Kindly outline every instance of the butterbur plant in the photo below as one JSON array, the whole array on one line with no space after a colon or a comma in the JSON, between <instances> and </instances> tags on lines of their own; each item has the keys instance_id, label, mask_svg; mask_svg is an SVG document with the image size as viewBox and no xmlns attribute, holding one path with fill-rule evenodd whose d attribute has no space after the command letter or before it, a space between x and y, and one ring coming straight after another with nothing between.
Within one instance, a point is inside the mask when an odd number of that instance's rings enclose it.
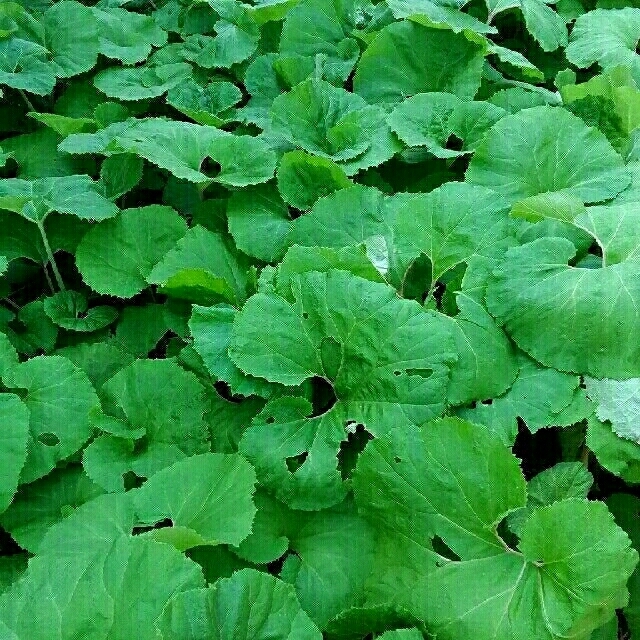
<instances>
[{"instance_id":1,"label":"butterbur plant","mask_svg":"<svg viewBox=\"0 0 640 640\"><path fill-rule=\"evenodd\" d=\"M12 0L0 4L0 640L626 640L640 638L640 429L640 55L640 9L621 0L441 2L437 0Z\"/></svg>"}]
</instances>

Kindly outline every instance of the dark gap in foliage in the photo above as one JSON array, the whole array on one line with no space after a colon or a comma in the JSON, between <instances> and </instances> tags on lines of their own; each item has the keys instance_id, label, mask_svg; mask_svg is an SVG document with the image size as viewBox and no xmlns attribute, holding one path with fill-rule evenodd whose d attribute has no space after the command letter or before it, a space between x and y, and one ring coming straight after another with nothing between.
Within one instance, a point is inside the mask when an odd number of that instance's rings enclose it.
<instances>
[{"instance_id":1,"label":"dark gap in foliage","mask_svg":"<svg viewBox=\"0 0 640 640\"><path fill-rule=\"evenodd\" d=\"M313 409L311 418L319 416L327 412L334 406L337 401L334 389L329 381L319 376L314 376L311 381L312 389L312 405Z\"/></svg>"},{"instance_id":2,"label":"dark gap in foliage","mask_svg":"<svg viewBox=\"0 0 640 640\"><path fill-rule=\"evenodd\" d=\"M432 546L434 551L440 555L450 560L455 561L460 561L461 558L452 550L450 548L440 537L436 535L431 539Z\"/></svg>"},{"instance_id":3,"label":"dark gap in foliage","mask_svg":"<svg viewBox=\"0 0 640 640\"><path fill-rule=\"evenodd\" d=\"M522 460L521 466L524 475L527 480L560 461L561 457L561 450L559 438L559 430L555 428L542 428L532 435L522 419L518 417L518 433L513 448L513 453Z\"/></svg>"},{"instance_id":4,"label":"dark gap in foliage","mask_svg":"<svg viewBox=\"0 0 640 640\"><path fill-rule=\"evenodd\" d=\"M290 219L294 220L298 218L303 215L304 215L305 212L292 206L287 207Z\"/></svg>"},{"instance_id":5,"label":"dark gap in foliage","mask_svg":"<svg viewBox=\"0 0 640 640\"><path fill-rule=\"evenodd\" d=\"M346 440L342 441L337 455L338 461L338 468L341 474L342 479L345 480L350 477L355 468L359 454L364 450L368 442L373 439L373 435L368 432L362 424L351 421L346 423L345 427L349 432Z\"/></svg>"},{"instance_id":6,"label":"dark gap in foliage","mask_svg":"<svg viewBox=\"0 0 640 640\"><path fill-rule=\"evenodd\" d=\"M203 161L200 168L200 172L206 175L211 178L216 178L220 173L223 167L216 161L210 157L206 157Z\"/></svg>"},{"instance_id":7,"label":"dark gap in foliage","mask_svg":"<svg viewBox=\"0 0 640 640\"><path fill-rule=\"evenodd\" d=\"M296 456L291 456L286 458L286 464L288 469L290 473L295 473L304 463L308 456L308 452L304 452Z\"/></svg>"},{"instance_id":8,"label":"dark gap in foliage","mask_svg":"<svg viewBox=\"0 0 640 640\"><path fill-rule=\"evenodd\" d=\"M234 395L231 391L231 389L228 383L222 380L217 380L213 385L216 392L224 399L230 402L235 403L239 403L245 398L240 395Z\"/></svg>"},{"instance_id":9,"label":"dark gap in foliage","mask_svg":"<svg viewBox=\"0 0 640 640\"><path fill-rule=\"evenodd\" d=\"M128 491L135 488L139 488L143 485L146 480L146 478L137 475L132 471L127 471L122 475L125 491Z\"/></svg>"},{"instance_id":10,"label":"dark gap in foliage","mask_svg":"<svg viewBox=\"0 0 640 640\"><path fill-rule=\"evenodd\" d=\"M148 354L148 359L162 359L167 357L167 349L171 340L180 336L172 331L167 331L160 339L156 345Z\"/></svg>"},{"instance_id":11,"label":"dark gap in foliage","mask_svg":"<svg viewBox=\"0 0 640 640\"><path fill-rule=\"evenodd\" d=\"M413 261L405 274L402 289L402 296L407 299L415 300L421 303L425 302L432 277L432 268L431 261L426 255L422 254Z\"/></svg>"},{"instance_id":12,"label":"dark gap in foliage","mask_svg":"<svg viewBox=\"0 0 640 640\"><path fill-rule=\"evenodd\" d=\"M0 555L5 556L15 555L23 552L24 550L20 547L6 530L0 527Z\"/></svg>"},{"instance_id":13,"label":"dark gap in foliage","mask_svg":"<svg viewBox=\"0 0 640 640\"><path fill-rule=\"evenodd\" d=\"M274 575L278 575L282 570L285 561L289 554L288 551L279 558L267 564L267 569L270 574Z\"/></svg>"},{"instance_id":14,"label":"dark gap in foliage","mask_svg":"<svg viewBox=\"0 0 640 640\"><path fill-rule=\"evenodd\" d=\"M132 535L138 535L150 531L163 528L168 528L173 527L173 523L170 518L166 518L151 526L134 526L132 531Z\"/></svg>"},{"instance_id":15,"label":"dark gap in foliage","mask_svg":"<svg viewBox=\"0 0 640 640\"><path fill-rule=\"evenodd\" d=\"M589 494L590 498L599 500L603 500L615 493L629 493L640 498L640 486L629 486L619 477L613 474L599 464L594 455L589 455L588 468L594 478L594 483Z\"/></svg>"},{"instance_id":16,"label":"dark gap in foliage","mask_svg":"<svg viewBox=\"0 0 640 640\"><path fill-rule=\"evenodd\" d=\"M452 150L461 151L463 147L464 141L460 138L455 135L456 134L451 134L448 139L446 143L446 148Z\"/></svg>"}]
</instances>

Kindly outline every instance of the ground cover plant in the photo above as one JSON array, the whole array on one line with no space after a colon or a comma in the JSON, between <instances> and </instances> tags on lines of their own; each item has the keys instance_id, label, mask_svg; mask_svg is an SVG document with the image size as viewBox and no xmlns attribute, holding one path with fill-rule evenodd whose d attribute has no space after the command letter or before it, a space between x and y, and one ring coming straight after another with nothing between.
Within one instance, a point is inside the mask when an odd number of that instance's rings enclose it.
<instances>
[{"instance_id":1,"label":"ground cover plant","mask_svg":"<svg viewBox=\"0 0 640 640\"><path fill-rule=\"evenodd\" d=\"M640 638L640 493L640 8L622 0L208 0L25 0L0 3L0 640L420 640L605 640Z\"/></svg>"}]
</instances>

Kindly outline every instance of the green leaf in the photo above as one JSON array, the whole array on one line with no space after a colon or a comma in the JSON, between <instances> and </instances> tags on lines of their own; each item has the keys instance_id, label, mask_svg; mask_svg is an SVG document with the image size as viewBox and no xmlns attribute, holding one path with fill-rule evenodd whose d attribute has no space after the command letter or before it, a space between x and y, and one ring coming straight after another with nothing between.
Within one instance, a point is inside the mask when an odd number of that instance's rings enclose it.
<instances>
[{"instance_id":1,"label":"green leaf","mask_svg":"<svg viewBox=\"0 0 640 640\"><path fill-rule=\"evenodd\" d=\"M617 435L640 444L640 434L637 427L638 417L640 413L640 379L636 378L625 380L612 380L608 379L598 380L585 376L586 392L589 398L597 405L595 413L598 419L603 422L610 422L613 430Z\"/></svg>"},{"instance_id":2,"label":"green leaf","mask_svg":"<svg viewBox=\"0 0 640 640\"><path fill-rule=\"evenodd\" d=\"M573 634L583 638L614 616L616 608L626 605L628 597L626 583L637 562L638 556L625 532L617 526L603 503L574 499L566 499L538 509L523 526L519 553L507 552L497 556L469 562L453 562L435 572L415 587L413 594L414 612L425 619L433 630L444 640L465 637L470 633L480 640L515 635L524 640L552 639ZM599 553L592 553L595 546ZM549 537L549 531L557 532Z\"/></svg>"},{"instance_id":3,"label":"green leaf","mask_svg":"<svg viewBox=\"0 0 640 640\"><path fill-rule=\"evenodd\" d=\"M414 94L437 91L450 93L462 98L472 99L479 88L484 58L483 46L463 34L456 34L445 29L429 28L410 21L399 21L380 30L360 58L353 81L354 91L370 103L395 104Z\"/></svg>"},{"instance_id":4,"label":"green leaf","mask_svg":"<svg viewBox=\"0 0 640 640\"><path fill-rule=\"evenodd\" d=\"M296 219L292 224L292 229L289 236L290 242L305 246L314 245L339 249L364 243L371 258L382 255L386 264L384 272L390 283L400 288L406 272L416 255L415 250L404 246L397 237L395 226L396 213L404 205L417 196L413 194L398 193L392 197L386 197L377 189L361 185L355 186L337 191L318 200L313 207L311 212Z\"/></svg>"},{"instance_id":5,"label":"green leaf","mask_svg":"<svg viewBox=\"0 0 640 640\"><path fill-rule=\"evenodd\" d=\"M3 377L3 384L22 398L29 412L29 437L27 447L27 458L20 477L21 482L31 482L44 476L54 469L56 463L77 452L89 439L92 433L88 412L99 403L96 393L85 373L61 355L35 357L6 371Z\"/></svg>"},{"instance_id":6,"label":"green leaf","mask_svg":"<svg viewBox=\"0 0 640 640\"><path fill-rule=\"evenodd\" d=\"M145 65L137 67L114 67L102 70L95 75L94 83L97 88L109 97L132 101L158 97L175 87L185 80L191 77L192 69L188 63L176 63L155 66Z\"/></svg>"},{"instance_id":7,"label":"green leaf","mask_svg":"<svg viewBox=\"0 0 640 640\"><path fill-rule=\"evenodd\" d=\"M527 506L509 514L508 519L509 529L520 536L522 527L528 518L539 508L567 498L579 498L586 499L592 487L594 480L593 476L587 470L584 464L580 462L560 462L536 475L527 483Z\"/></svg>"},{"instance_id":8,"label":"green leaf","mask_svg":"<svg viewBox=\"0 0 640 640\"><path fill-rule=\"evenodd\" d=\"M590 415L593 411L579 387L580 378L552 369L544 368L532 360L521 356L519 358L519 370L517 378L509 390L499 397L485 398L486 402L479 403L473 408L456 408L455 413L462 418L475 423L484 425L503 439L508 446L512 446L518 432L517 418L522 419L531 433L536 433L539 429L551 426L567 426ZM578 417L571 415L572 404L578 410L582 409L586 414ZM570 416L566 422L565 411Z\"/></svg>"},{"instance_id":9,"label":"green leaf","mask_svg":"<svg viewBox=\"0 0 640 640\"><path fill-rule=\"evenodd\" d=\"M46 314L55 324L66 329L83 332L92 332L106 327L114 322L118 316L118 311L113 307L105 305L97 306L89 309L86 295L76 291L62 291L44 299L44 309Z\"/></svg>"},{"instance_id":10,"label":"green leaf","mask_svg":"<svg viewBox=\"0 0 640 640\"><path fill-rule=\"evenodd\" d=\"M52 211L73 215L83 219L103 220L115 216L118 210L114 204L99 194L96 184L88 175L75 175L31 180L24 180L16 178L1 180L0 185L0 207L20 214L34 222L40 222Z\"/></svg>"},{"instance_id":11,"label":"green leaf","mask_svg":"<svg viewBox=\"0 0 640 640\"><path fill-rule=\"evenodd\" d=\"M105 410L116 415L122 414L134 429L143 428L150 443L172 444L189 456L208 450L208 431L202 419L207 409L203 387L194 374L183 369L172 359L154 360L137 360L117 373L103 385L102 391L107 401ZM180 395L171 392L176 389L180 389Z\"/></svg>"},{"instance_id":12,"label":"green leaf","mask_svg":"<svg viewBox=\"0 0 640 640\"><path fill-rule=\"evenodd\" d=\"M100 182L104 189L104 195L111 200L115 200L135 187L141 181L143 174L143 160L132 154L117 154L104 159L101 166L100 173Z\"/></svg>"},{"instance_id":13,"label":"green leaf","mask_svg":"<svg viewBox=\"0 0 640 640\"><path fill-rule=\"evenodd\" d=\"M115 217L97 224L84 235L76 250L76 264L85 283L98 293L116 296L123 298L130 298L147 287L147 279L155 266L175 245L187 232L187 224L172 208L158 205L151 205L146 207L123 210Z\"/></svg>"},{"instance_id":14,"label":"green leaf","mask_svg":"<svg viewBox=\"0 0 640 640\"><path fill-rule=\"evenodd\" d=\"M3 472L0 483L0 514L10 506L17 488L21 472L27 457L27 448L29 432L29 409L18 396L11 393L2 393L0 397L0 419L4 426L0 439L2 443L0 460L2 464Z\"/></svg>"},{"instance_id":15,"label":"green leaf","mask_svg":"<svg viewBox=\"0 0 640 640\"><path fill-rule=\"evenodd\" d=\"M331 382L336 399L335 406L312 418L312 406L304 399L284 398L270 402L245 433L239 448L255 466L260 480L292 508L315 509L337 504L345 494L336 463L336 455L348 429L361 422L372 435L380 434L399 424L418 423L443 413L449 366L455 361L452 339L445 321L434 312L425 311L417 302L398 299L393 288L354 276L344 271L331 270L325 273L307 272L285 281L295 302L291 303L281 295L258 293L250 298L235 319L229 356L246 373L291 386L317 375ZM302 465L292 474L287 465L287 459L303 455ZM327 359L327 343L332 345L333 357ZM373 349L372 335L379 346Z\"/></svg>"},{"instance_id":16,"label":"green leaf","mask_svg":"<svg viewBox=\"0 0 640 640\"><path fill-rule=\"evenodd\" d=\"M599 464L613 474L620 477L626 482L633 484L640 484L640 445L630 440L620 437L613 431L611 426L603 423L593 415L588 422L586 445L595 456Z\"/></svg>"},{"instance_id":17,"label":"green leaf","mask_svg":"<svg viewBox=\"0 0 640 640\"><path fill-rule=\"evenodd\" d=\"M229 384L232 394L253 395L269 397L276 386L256 377L244 374L233 362L228 355L228 350L232 334L232 329L237 310L229 305L219 304L209 307L193 305L193 311L189 323L189 327L193 340L193 347L202 358L206 368L212 376Z\"/></svg>"},{"instance_id":18,"label":"green leaf","mask_svg":"<svg viewBox=\"0 0 640 640\"><path fill-rule=\"evenodd\" d=\"M637 266L636 261L628 261L599 269L575 268L567 264L575 254L575 246L564 238L543 238L509 250L499 268L495 270L487 288L487 308L521 349L527 352L544 365L566 371L600 378L623 379L640 375L640 362L637 345L622 338L640 329L640 320L636 312L640 291L636 278Z\"/></svg>"},{"instance_id":19,"label":"green leaf","mask_svg":"<svg viewBox=\"0 0 640 640\"><path fill-rule=\"evenodd\" d=\"M342 505L315 514L292 514L298 526L290 532L290 547L301 560L300 566L291 578L302 606L319 628L324 629L331 618L359 602L375 553L375 534L372 527L358 515L351 500Z\"/></svg>"},{"instance_id":20,"label":"green leaf","mask_svg":"<svg viewBox=\"0 0 640 640\"><path fill-rule=\"evenodd\" d=\"M454 94L435 92L420 93L405 100L396 106L388 118L390 127L404 143L410 146L424 146L430 153L440 158L453 158L472 152L490 127L507 113L503 109L486 102L465 102ZM452 134L463 140L462 150L449 149L445 146Z\"/></svg>"},{"instance_id":21,"label":"green leaf","mask_svg":"<svg viewBox=\"0 0 640 640\"><path fill-rule=\"evenodd\" d=\"M493 319L480 304L464 294L459 294L455 297L461 312L451 320L451 328L460 358L452 369L448 393L448 402L453 406L500 395L510 388L518 373L518 365L513 348L505 334L496 325Z\"/></svg>"},{"instance_id":22,"label":"green leaf","mask_svg":"<svg viewBox=\"0 0 640 640\"><path fill-rule=\"evenodd\" d=\"M189 546L227 544L238 545L249 535L256 510L252 498L256 479L254 470L246 460L237 454L203 453L178 462L154 474L135 494L134 501L138 517L148 526L166 518L171 518L172 527L153 530L149 535L155 539L173 544L182 552ZM181 544L181 539L187 533L192 539L187 545Z\"/></svg>"},{"instance_id":23,"label":"green leaf","mask_svg":"<svg viewBox=\"0 0 640 640\"><path fill-rule=\"evenodd\" d=\"M189 300L197 304L210 305L219 302L228 301L239 305L246 299L248 282L247 273L249 268L248 259L237 251L227 236L212 232L198 225L189 229L173 248L153 268L147 277L147 282L161 285L164 292L173 297Z\"/></svg>"},{"instance_id":24,"label":"green leaf","mask_svg":"<svg viewBox=\"0 0 640 640\"><path fill-rule=\"evenodd\" d=\"M63 469L57 469L43 478L20 488L12 504L0 517L2 525L20 546L34 554L38 552L42 541L50 528L71 514L83 504L104 493L97 485L90 481L80 466L70 466Z\"/></svg>"},{"instance_id":25,"label":"green leaf","mask_svg":"<svg viewBox=\"0 0 640 640\"><path fill-rule=\"evenodd\" d=\"M275 262L283 257L287 244L287 237L291 229L291 221L288 209L274 185L268 184L245 188L244 190L235 191L227 201L227 218L229 232L232 236L238 249L246 254L267 262ZM261 233L256 235L256 229L260 229Z\"/></svg>"},{"instance_id":26,"label":"green leaf","mask_svg":"<svg viewBox=\"0 0 640 640\"><path fill-rule=\"evenodd\" d=\"M152 47L161 47L167 43L167 33L161 29L151 17L113 7L93 7L92 12L98 23L99 35L99 51L103 56L120 60L126 65L132 65L144 61L152 51Z\"/></svg>"},{"instance_id":27,"label":"green leaf","mask_svg":"<svg viewBox=\"0 0 640 640\"><path fill-rule=\"evenodd\" d=\"M233 135L213 127L207 127L185 122L170 121L157 118L147 118L142 120L131 119L125 122L118 122L95 134L78 134L70 136L60 145L60 149L69 153L134 153L160 167L169 170L175 177L197 183L208 183L214 181L230 186L241 187L268 181L273 175L276 163L275 155L262 140L248 136ZM222 166L220 172L214 176L208 176L200 171L205 158L212 158Z\"/></svg>"},{"instance_id":28,"label":"green leaf","mask_svg":"<svg viewBox=\"0 0 640 640\"><path fill-rule=\"evenodd\" d=\"M359 96L320 80L311 79L297 85L290 92L274 98L271 110L271 132L308 152L334 161L343 166L348 176L362 169L379 164L390 158L401 148L393 139L384 120L384 112L378 107L370 106Z\"/></svg>"},{"instance_id":29,"label":"green leaf","mask_svg":"<svg viewBox=\"0 0 640 640\"><path fill-rule=\"evenodd\" d=\"M579 198L585 203L598 202L614 197L630 183L630 175L620 158L601 131L587 127L581 119L561 108L545 106L531 108L503 118L492 127L477 148L466 172L466 181L494 189L512 202L547 192L561 191Z\"/></svg>"},{"instance_id":30,"label":"green leaf","mask_svg":"<svg viewBox=\"0 0 640 640\"><path fill-rule=\"evenodd\" d=\"M607 506L613 514L617 524L623 528L631 538L633 545L636 550L640 545L640 532L638 528L639 500L636 496L625 493L613 493L606 501ZM640 595L639 586L640 575L636 569L628 584L630 595L630 603L624 610L625 619L632 633L637 633L640 628L640 613L638 609Z\"/></svg>"},{"instance_id":31,"label":"green leaf","mask_svg":"<svg viewBox=\"0 0 640 640\"><path fill-rule=\"evenodd\" d=\"M640 36L640 13L637 8L625 7L618 9L594 9L578 17L573 27L569 44L566 48L566 56L569 62L580 68L586 68L597 62L606 71L617 65L624 65L630 69L636 82L640 82L640 57L635 53Z\"/></svg>"},{"instance_id":32,"label":"green leaf","mask_svg":"<svg viewBox=\"0 0 640 640\"><path fill-rule=\"evenodd\" d=\"M142 640L155 640L157 633L155 625L166 602L182 591L205 587L201 567L170 546L130 535L135 520L129 497L122 495L98 496L49 530L41 543L45 553L32 558L22 580L13 584L0 598L0 620L20 638L63 640L81 634L96 638L115 638L136 637ZM52 627L48 626L54 618L58 622ZM138 604L131 608L132 598Z\"/></svg>"},{"instance_id":33,"label":"green leaf","mask_svg":"<svg viewBox=\"0 0 640 640\"><path fill-rule=\"evenodd\" d=\"M236 85L230 82L214 80L203 87L191 79L186 79L167 93L167 103L199 124L219 127L226 122L226 112L242 99L242 93Z\"/></svg>"},{"instance_id":34,"label":"green leaf","mask_svg":"<svg viewBox=\"0 0 640 640\"><path fill-rule=\"evenodd\" d=\"M222 579L209 588L187 591L174 597L166 608L159 626L165 640L194 640L205 637L215 640L304 640L321 640L321 633L301 607L296 597L293 587L268 574L249 569L243 569L236 572L229 578Z\"/></svg>"},{"instance_id":35,"label":"green leaf","mask_svg":"<svg viewBox=\"0 0 640 640\"><path fill-rule=\"evenodd\" d=\"M99 392L106 381L134 360L133 356L125 352L114 344L102 342L96 342L91 344L83 343L58 349L56 353L67 358L86 373L94 388ZM127 317L129 309L125 309L118 325Z\"/></svg>"},{"instance_id":36,"label":"green leaf","mask_svg":"<svg viewBox=\"0 0 640 640\"><path fill-rule=\"evenodd\" d=\"M542 0L520 0L520 5L527 29L545 52L555 51L560 47L566 47L568 42L568 35L565 20Z\"/></svg>"},{"instance_id":37,"label":"green leaf","mask_svg":"<svg viewBox=\"0 0 640 640\"><path fill-rule=\"evenodd\" d=\"M319 198L330 194L340 189L347 188L353 185L341 167L329 159L315 156L301 151L294 151L284 154L281 160L277 172L277 183L280 194L289 205L301 210L309 210Z\"/></svg>"},{"instance_id":38,"label":"green leaf","mask_svg":"<svg viewBox=\"0 0 640 640\"><path fill-rule=\"evenodd\" d=\"M525 482L516 459L497 437L482 428L456 418L446 418L430 422L422 427L398 428L369 443L359 458L354 477L354 494L361 513L379 530L390 531L397 542L405 538L430 549L430 541L437 534L460 559L478 562L482 559L500 557L506 550L496 531L497 524L509 511L525 504ZM455 597L456 591L442 593L443 600ZM421 618L429 621L433 616L429 614Z\"/></svg>"},{"instance_id":39,"label":"green leaf","mask_svg":"<svg viewBox=\"0 0 640 640\"><path fill-rule=\"evenodd\" d=\"M45 45L52 55L52 61L57 77L68 78L89 71L96 64L99 50L98 45L98 24L91 10L74 0L62 0L46 11L43 17L43 24L45 31Z\"/></svg>"},{"instance_id":40,"label":"green leaf","mask_svg":"<svg viewBox=\"0 0 640 640\"><path fill-rule=\"evenodd\" d=\"M450 182L426 194L420 194L402 207L398 209L395 222L396 242L416 257L421 253L428 256L432 264L432 280L429 289L451 268L476 256L494 258L503 255L509 243L509 233L508 202L492 190L460 182Z\"/></svg>"}]
</instances>

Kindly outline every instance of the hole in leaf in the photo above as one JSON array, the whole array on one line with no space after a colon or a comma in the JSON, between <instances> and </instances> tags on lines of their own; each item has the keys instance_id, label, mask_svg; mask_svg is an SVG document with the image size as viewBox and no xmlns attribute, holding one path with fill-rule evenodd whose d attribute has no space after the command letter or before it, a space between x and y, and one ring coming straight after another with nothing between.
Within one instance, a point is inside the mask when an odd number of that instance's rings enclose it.
<instances>
[{"instance_id":1,"label":"hole in leaf","mask_svg":"<svg viewBox=\"0 0 640 640\"><path fill-rule=\"evenodd\" d=\"M87 312L79 312L76 317L79 319L83 319L87 317Z\"/></svg>"},{"instance_id":2,"label":"hole in leaf","mask_svg":"<svg viewBox=\"0 0 640 640\"><path fill-rule=\"evenodd\" d=\"M432 546L435 552L444 557L450 560L455 561L459 561L460 557L448 547L444 541L439 536L435 536L432 539Z\"/></svg>"},{"instance_id":3,"label":"hole in leaf","mask_svg":"<svg viewBox=\"0 0 640 640\"><path fill-rule=\"evenodd\" d=\"M216 161L210 157L206 157L203 162L200 168L200 171L209 177L213 178L219 175L222 169L221 165Z\"/></svg>"},{"instance_id":4,"label":"hole in leaf","mask_svg":"<svg viewBox=\"0 0 640 640\"><path fill-rule=\"evenodd\" d=\"M266 418L265 423L267 424L271 424L275 423L275 418L272 416L270 416Z\"/></svg>"},{"instance_id":5,"label":"hole in leaf","mask_svg":"<svg viewBox=\"0 0 640 640\"><path fill-rule=\"evenodd\" d=\"M294 220L304 215L304 212L301 210L291 206L287 206L290 219Z\"/></svg>"},{"instance_id":6,"label":"hole in leaf","mask_svg":"<svg viewBox=\"0 0 640 640\"><path fill-rule=\"evenodd\" d=\"M446 148L452 150L461 151L463 147L463 140L458 137L454 134L451 134L448 139L446 143Z\"/></svg>"},{"instance_id":7,"label":"hole in leaf","mask_svg":"<svg viewBox=\"0 0 640 640\"><path fill-rule=\"evenodd\" d=\"M138 476L132 471L127 471L122 475L125 491L129 491L130 489L139 488L144 484L146 478Z\"/></svg>"},{"instance_id":8,"label":"hole in leaf","mask_svg":"<svg viewBox=\"0 0 640 640\"><path fill-rule=\"evenodd\" d=\"M492 405L493 400L491 399L481 400L481 404L486 405Z\"/></svg>"},{"instance_id":9,"label":"hole in leaf","mask_svg":"<svg viewBox=\"0 0 640 640\"><path fill-rule=\"evenodd\" d=\"M37 439L38 441L47 446L55 446L59 444L60 440L56 434L50 432L46 432L39 435Z\"/></svg>"},{"instance_id":10,"label":"hole in leaf","mask_svg":"<svg viewBox=\"0 0 640 640\"><path fill-rule=\"evenodd\" d=\"M309 314L307 312L303 312L302 315L302 316L304 319L308 319L309 318Z\"/></svg>"},{"instance_id":11,"label":"hole in leaf","mask_svg":"<svg viewBox=\"0 0 640 640\"><path fill-rule=\"evenodd\" d=\"M301 454L296 456L286 457L286 463L287 467L290 473L295 473L302 465L308 456L308 452L304 452Z\"/></svg>"},{"instance_id":12,"label":"hole in leaf","mask_svg":"<svg viewBox=\"0 0 640 640\"><path fill-rule=\"evenodd\" d=\"M400 457L396 456L394 456L394 461L397 465L397 463L401 463L402 461L402 459Z\"/></svg>"},{"instance_id":13,"label":"hole in leaf","mask_svg":"<svg viewBox=\"0 0 640 640\"><path fill-rule=\"evenodd\" d=\"M366 445L373 437L365 428L363 424L356 424L355 421L349 421L345 424L345 428L349 431L347 439L341 442L339 451L337 456L338 460L338 466L343 480L349 478L355 468L359 454L365 449Z\"/></svg>"},{"instance_id":14,"label":"hole in leaf","mask_svg":"<svg viewBox=\"0 0 640 640\"><path fill-rule=\"evenodd\" d=\"M401 375L401 371L397 370L394 370L392 375L399 376Z\"/></svg>"},{"instance_id":15,"label":"hole in leaf","mask_svg":"<svg viewBox=\"0 0 640 640\"><path fill-rule=\"evenodd\" d=\"M406 369L406 373L411 376L418 376L426 379L430 378L433 374L433 370L424 368L410 368Z\"/></svg>"},{"instance_id":16,"label":"hole in leaf","mask_svg":"<svg viewBox=\"0 0 640 640\"><path fill-rule=\"evenodd\" d=\"M312 391L312 405L313 409L311 417L317 417L331 410L337 401L334 389L330 382L324 378L316 376L311 379Z\"/></svg>"}]
</instances>

